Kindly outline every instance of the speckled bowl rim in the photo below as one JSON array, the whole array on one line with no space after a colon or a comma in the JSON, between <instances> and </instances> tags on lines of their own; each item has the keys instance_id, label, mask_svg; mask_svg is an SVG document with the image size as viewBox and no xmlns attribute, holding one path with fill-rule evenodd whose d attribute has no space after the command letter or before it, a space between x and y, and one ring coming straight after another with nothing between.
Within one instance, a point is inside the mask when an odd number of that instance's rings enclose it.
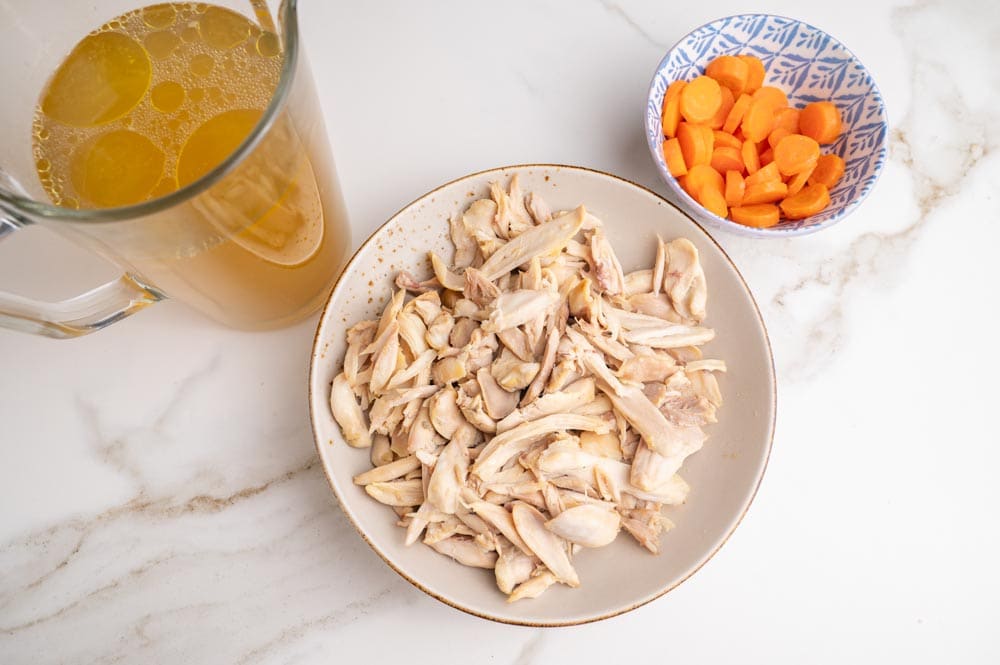
<instances>
[{"instance_id":1,"label":"speckled bowl rim","mask_svg":"<svg viewBox=\"0 0 1000 665\"><path fill-rule=\"evenodd\" d=\"M471 173L444 183L420 196L401 208L370 234L353 253L336 280L320 315L313 341L307 392L314 445L329 486L338 500L339 507L362 539L383 561L387 566L420 591L453 608L476 617L508 625L541 628L552 628L582 625L620 616L661 598L698 572L726 543L744 519L757 494L767 469L772 449L777 415L777 388L772 347L765 323L752 292L736 265L718 242L684 210L649 188L617 175L587 167L562 164L526 163L492 168ZM361 526L345 507L345 502L323 462L321 437L317 425L317 415L314 411L313 377L319 363L324 360L320 340L328 310L341 283L351 270L358 256L382 230L411 208L420 204L443 189L467 180L493 173L500 174L511 170L528 168L551 169L586 172L606 177L637 188L662 201L682 214L691 223L692 227L716 247L737 275L752 305L765 340L772 391L771 419L764 459L752 491L737 519L710 552L684 576L648 598L619 609L599 615L578 620L541 622L513 620L478 611L432 591L400 569L369 538Z\"/></svg>"},{"instance_id":2,"label":"speckled bowl rim","mask_svg":"<svg viewBox=\"0 0 1000 665\"><path fill-rule=\"evenodd\" d=\"M840 222L856 210L875 188L883 172L888 156L888 114L885 100L872 73L860 58L840 40L826 31L800 19L783 15L758 12L750 12L723 16L704 23L692 29L673 44L654 68L648 89L642 123L651 159L661 179L683 204L702 210L708 224L744 237L772 239L805 236L827 229ZM880 118L887 130L878 149L875 170L875 177L869 186L828 220L812 226L792 228L775 227L762 229L746 226L718 216L706 210L685 191L665 168L660 166L658 159L661 144L654 144L648 109L656 96L654 90L657 76L677 48L699 30L728 19L762 17L782 19L795 22L826 36L853 58L869 76L873 91L879 102ZM686 216L695 218L682 209Z\"/></svg>"}]
</instances>

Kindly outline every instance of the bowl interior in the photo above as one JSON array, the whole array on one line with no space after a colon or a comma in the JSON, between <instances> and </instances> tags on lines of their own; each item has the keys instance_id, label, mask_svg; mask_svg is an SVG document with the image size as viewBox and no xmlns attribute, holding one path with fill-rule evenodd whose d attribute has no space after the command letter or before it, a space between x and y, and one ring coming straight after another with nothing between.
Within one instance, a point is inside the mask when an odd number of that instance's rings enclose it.
<instances>
[{"instance_id":1,"label":"bowl interior","mask_svg":"<svg viewBox=\"0 0 1000 665\"><path fill-rule=\"evenodd\" d=\"M651 192L613 176L573 167L526 166L492 170L457 180L429 193L394 216L356 253L333 292L318 327L310 374L310 406L317 445L325 470L345 512L373 548L395 570L429 594L470 613L501 621L535 625L556 625L594 620L626 611L652 599L684 580L715 552L733 530L749 505L763 472L771 444L775 403L772 357L763 324L748 289L730 260L707 234L673 206ZM350 479L370 467L368 451L348 448L330 414L328 403L331 379L340 371L347 327L361 319L376 317L388 300L396 271L405 268L420 276L431 274L426 258L428 249L450 258L452 250L447 234L447 218L476 198L487 196L490 180L505 181L517 171L523 190L540 192L555 211L583 203L605 222L606 230L626 271L652 266L656 236L689 238L700 250L709 288L708 322L719 334L705 349L706 357L721 357L729 364L729 372L719 378L725 401L718 424L710 426L707 445L687 462L681 472L693 487L687 503L667 512L677 527L662 538L662 555L652 556L624 533L609 547L581 552L574 561L583 582L579 589L554 586L539 599L508 604L497 589L491 571L466 568L420 544L404 548L403 535L391 510L370 498Z\"/></svg>"},{"instance_id":2,"label":"bowl interior","mask_svg":"<svg viewBox=\"0 0 1000 665\"><path fill-rule=\"evenodd\" d=\"M813 232L829 226L845 216L866 196L876 181L886 157L887 120L882 98L869 72L845 46L818 28L790 18L764 14L745 14L719 19L695 29L670 50L658 66L651 83L645 116L646 134L652 156L675 201L681 203L697 220L753 236L794 235ZM813 101L833 101L842 113L844 131L834 144L821 146L823 153L836 153L846 160L845 174L831 192L831 204L824 212L803 220L785 221L770 229L752 229L708 213L682 189L667 169L661 150L662 139L661 108L666 87L675 80L690 80L701 74L712 59L723 54L751 54L761 59L767 70L766 84L781 88L787 93L791 107L801 108Z\"/></svg>"}]
</instances>

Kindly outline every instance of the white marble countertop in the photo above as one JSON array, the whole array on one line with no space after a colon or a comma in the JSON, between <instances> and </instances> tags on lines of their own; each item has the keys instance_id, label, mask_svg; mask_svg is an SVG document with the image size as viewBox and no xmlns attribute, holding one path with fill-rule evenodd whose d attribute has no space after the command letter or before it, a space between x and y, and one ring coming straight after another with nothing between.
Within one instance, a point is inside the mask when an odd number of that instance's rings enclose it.
<instances>
[{"instance_id":1,"label":"white marble countertop","mask_svg":"<svg viewBox=\"0 0 1000 665\"><path fill-rule=\"evenodd\" d=\"M306 407L306 371L315 318L285 331L254 335L223 329L176 303L167 302L98 334L67 342L0 331L0 661L6 663L283 663L334 662L482 663L637 662L644 656L667 662L997 662L1000 658L1000 537L998 533L1000 438L992 419L1000 361L994 340L1000 311L995 278L1000 178L1000 14L986 3L783 2L752 7L807 20L839 37L870 67L886 98L891 124L891 160L869 200L845 222L818 235L785 241L751 241L715 232L751 284L771 332L779 380L778 426L770 466L755 504L731 540L704 569L666 597L623 617L577 628L540 630L502 626L464 615L424 595L383 565L342 516L316 461ZM580 2L397 2L303 3L304 30L358 243L389 215L424 191L468 172L510 163L563 162L610 171L664 192L645 148L640 122L648 78L666 48L689 29L715 17L748 9L746 3ZM0 286L42 298L65 297L116 272L42 231L29 230L0 247Z\"/></svg>"}]
</instances>

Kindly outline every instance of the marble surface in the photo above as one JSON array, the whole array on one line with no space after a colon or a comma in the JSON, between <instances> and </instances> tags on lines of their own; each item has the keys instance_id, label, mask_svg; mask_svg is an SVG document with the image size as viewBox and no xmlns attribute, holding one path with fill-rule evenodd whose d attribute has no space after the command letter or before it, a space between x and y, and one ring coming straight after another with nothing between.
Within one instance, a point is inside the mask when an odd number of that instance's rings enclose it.
<instances>
[{"instance_id":1,"label":"marble surface","mask_svg":"<svg viewBox=\"0 0 1000 665\"><path fill-rule=\"evenodd\" d=\"M161 304L96 335L64 342L0 331L0 661L6 663L180 663L443 662L514 664L649 659L685 662L996 662L1000 659L998 537L1000 438L992 419L1000 361L993 339L1000 314L995 278L1000 176L1000 13L986 2L741 3L583 2L397 2L303 4L304 30L358 243L398 208L437 184L475 170L511 163L560 162L605 169L664 192L646 152L640 122L648 76L668 46L691 28L718 16L750 9L800 17L835 34L871 68L886 99L892 128L890 162L869 200L844 223L812 237L767 242L715 233L751 284L770 329L779 379L778 424L771 464L755 504L731 540L703 570L667 596L626 616L577 628L541 630L495 625L454 611L412 588L371 553L341 514L317 463L308 423L304 386L314 319L277 333L249 334L222 329L176 303ZM63 297L115 274L113 269L39 230L0 244L0 285L38 297Z\"/></svg>"}]
</instances>

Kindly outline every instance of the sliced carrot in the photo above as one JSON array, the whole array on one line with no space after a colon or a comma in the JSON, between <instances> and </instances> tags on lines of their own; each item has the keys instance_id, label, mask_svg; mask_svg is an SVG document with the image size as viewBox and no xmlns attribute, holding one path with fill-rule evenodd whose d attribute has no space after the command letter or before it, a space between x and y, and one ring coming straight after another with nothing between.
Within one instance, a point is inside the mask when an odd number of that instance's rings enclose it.
<instances>
[{"instance_id":1,"label":"sliced carrot","mask_svg":"<svg viewBox=\"0 0 1000 665\"><path fill-rule=\"evenodd\" d=\"M843 175L845 170L845 162L839 155L833 154L827 154L819 156L816 166L808 180L809 184L821 183L827 186L831 190Z\"/></svg>"},{"instance_id":2,"label":"sliced carrot","mask_svg":"<svg viewBox=\"0 0 1000 665\"><path fill-rule=\"evenodd\" d=\"M720 173L725 173L729 171L743 172L744 166L741 151L735 148L729 147L716 147L714 149L710 165Z\"/></svg>"},{"instance_id":3,"label":"sliced carrot","mask_svg":"<svg viewBox=\"0 0 1000 665\"><path fill-rule=\"evenodd\" d=\"M779 210L777 206L772 204L759 204L755 205L745 205L731 208L730 213L732 220L744 225L759 228L765 228L773 226L779 223L780 215Z\"/></svg>"},{"instance_id":4,"label":"sliced carrot","mask_svg":"<svg viewBox=\"0 0 1000 665\"><path fill-rule=\"evenodd\" d=\"M762 167L766 166L770 164L774 161L774 156L772 148L768 147L767 149L760 153L759 158L760 163Z\"/></svg>"},{"instance_id":5,"label":"sliced carrot","mask_svg":"<svg viewBox=\"0 0 1000 665\"><path fill-rule=\"evenodd\" d=\"M705 123L712 119L722 101L720 85L713 79L706 76L698 76L681 89L679 97L680 101L680 113L686 121L696 123Z\"/></svg>"},{"instance_id":6,"label":"sliced carrot","mask_svg":"<svg viewBox=\"0 0 1000 665\"><path fill-rule=\"evenodd\" d=\"M753 99L743 118L741 128L745 137L755 142L764 141L773 129L775 105L773 100L766 97Z\"/></svg>"},{"instance_id":7,"label":"sliced carrot","mask_svg":"<svg viewBox=\"0 0 1000 665\"><path fill-rule=\"evenodd\" d=\"M678 177L687 174L687 169L678 138L671 138L663 142L662 147L663 156L669 171L673 177Z\"/></svg>"},{"instance_id":8,"label":"sliced carrot","mask_svg":"<svg viewBox=\"0 0 1000 665\"><path fill-rule=\"evenodd\" d=\"M820 155L819 145L813 138L800 134L790 134L780 139L774 147L774 160L778 168L783 175L792 175L814 167Z\"/></svg>"},{"instance_id":9,"label":"sliced carrot","mask_svg":"<svg viewBox=\"0 0 1000 665\"><path fill-rule=\"evenodd\" d=\"M822 182L808 185L792 196L787 197L779 206L788 219L801 219L819 213L830 203L829 191Z\"/></svg>"},{"instance_id":10,"label":"sliced carrot","mask_svg":"<svg viewBox=\"0 0 1000 665\"><path fill-rule=\"evenodd\" d=\"M792 132L785 128L777 125L768 136L767 141L768 146L773 149L782 138L791 134Z\"/></svg>"},{"instance_id":11,"label":"sliced carrot","mask_svg":"<svg viewBox=\"0 0 1000 665\"><path fill-rule=\"evenodd\" d=\"M762 86L753 93L752 97L754 100L765 99L771 101L775 110L789 106L787 96L780 88L772 86Z\"/></svg>"},{"instance_id":12,"label":"sliced carrot","mask_svg":"<svg viewBox=\"0 0 1000 665\"><path fill-rule=\"evenodd\" d=\"M720 55L707 65L705 74L714 79L722 86L729 89L735 95L741 94L746 87L749 75L748 63L738 57L729 55Z\"/></svg>"},{"instance_id":13,"label":"sliced carrot","mask_svg":"<svg viewBox=\"0 0 1000 665\"><path fill-rule=\"evenodd\" d=\"M786 181L788 188L788 195L791 196L799 192L805 185L810 178L811 174L814 173L814 169L807 169L789 177Z\"/></svg>"},{"instance_id":14,"label":"sliced carrot","mask_svg":"<svg viewBox=\"0 0 1000 665\"><path fill-rule=\"evenodd\" d=\"M701 189L697 198L698 202L709 211L718 216L724 218L728 217L728 209L727 204L721 189L717 189L713 186L705 185Z\"/></svg>"},{"instance_id":15,"label":"sliced carrot","mask_svg":"<svg viewBox=\"0 0 1000 665\"><path fill-rule=\"evenodd\" d=\"M766 203L774 203L783 199L787 196L787 185L779 180L775 181L768 180L754 184L747 183L742 203L742 205L752 205Z\"/></svg>"},{"instance_id":16,"label":"sliced carrot","mask_svg":"<svg viewBox=\"0 0 1000 665\"><path fill-rule=\"evenodd\" d=\"M733 135L721 130L714 130L713 132L715 148L722 147L729 147L736 148L738 151L742 146L742 141Z\"/></svg>"},{"instance_id":17,"label":"sliced carrot","mask_svg":"<svg viewBox=\"0 0 1000 665\"><path fill-rule=\"evenodd\" d=\"M723 177L714 169L706 164L699 164L691 167L685 177L685 191L693 198L698 200L701 191L704 187L709 186L722 192L724 185Z\"/></svg>"},{"instance_id":18,"label":"sliced carrot","mask_svg":"<svg viewBox=\"0 0 1000 665\"><path fill-rule=\"evenodd\" d=\"M686 82L679 80L670 84L665 92L661 120L664 135L673 139L676 135L677 126L680 120L679 97L681 90L686 86Z\"/></svg>"},{"instance_id":19,"label":"sliced carrot","mask_svg":"<svg viewBox=\"0 0 1000 665\"><path fill-rule=\"evenodd\" d=\"M781 182L781 178L780 173L776 165L773 162L766 165L762 165L756 172L748 176L746 180L747 187L769 181L774 182Z\"/></svg>"},{"instance_id":20,"label":"sliced carrot","mask_svg":"<svg viewBox=\"0 0 1000 665\"><path fill-rule=\"evenodd\" d=\"M801 112L799 120L801 133L822 144L833 143L841 133L842 122L839 110L832 102L826 101L809 103Z\"/></svg>"},{"instance_id":21,"label":"sliced carrot","mask_svg":"<svg viewBox=\"0 0 1000 665\"><path fill-rule=\"evenodd\" d=\"M741 148L741 156L742 156L746 171L749 174L754 174L760 167L759 158L756 146L754 142L749 140L745 140Z\"/></svg>"},{"instance_id":22,"label":"sliced carrot","mask_svg":"<svg viewBox=\"0 0 1000 665\"><path fill-rule=\"evenodd\" d=\"M779 108L775 113L775 128L782 128L788 131L788 133L800 133L799 126L800 110L795 108L787 107Z\"/></svg>"},{"instance_id":23,"label":"sliced carrot","mask_svg":"<svg viewBox=\"0 0 1000 665\"><path fill-rule=\"evenodd\" d=\"M722 128L727 117L735 103L735 99L729 88L721 87L720 89L722 100L716 112L708 124L714 131Z\"/></svg>"},{"instance_id":24,"label":"sliced carrot","mask_svg":"<svg viewBox=\"0 0 1000 665\"><path fill-rule=\"evenodd\" d=\"M714 137L711 129L703 125L696 125L686 122L682 122L678 124L677 137L686 166L690 170L695 164L708 164L711 159Z\"/></svg>"},{"instance_id":25,"label":"sliced carrot","mask_svg":"<svg viewBox=\"0 0 1000 665\"><path fill-rule=\"evenodd\" d=\"M743 118L752 101L751 95L741 94L736 100L728 115L722 128L723 131L731 134L735 133L741 125Z\"/></svg>"},{"instance_id":26,"label":"sliced carrot","mask_svg":"<svg viewBox=\"0 0 1000 665\"><path fill-rule=\"evenodd\" d=\"M748 67L748 76L745 88L745 92L752 94L754 92L762 86L766 75L766 71L762 61L757 57L750 55L741 55L737 57L746 63Z\"/></svg>"},{"instance_id":27,"label":"sliced carrot","mask_svg":"<svg viewBox=\"0 0 1000 665\"><path fill-rule=\"evenodd\" d=\"M742 175L738 172L734 170L726 171L724 195L726 202L729 206L737 206L741 204L745 191L745 181Z\"/></svg>"}]
</instances>

